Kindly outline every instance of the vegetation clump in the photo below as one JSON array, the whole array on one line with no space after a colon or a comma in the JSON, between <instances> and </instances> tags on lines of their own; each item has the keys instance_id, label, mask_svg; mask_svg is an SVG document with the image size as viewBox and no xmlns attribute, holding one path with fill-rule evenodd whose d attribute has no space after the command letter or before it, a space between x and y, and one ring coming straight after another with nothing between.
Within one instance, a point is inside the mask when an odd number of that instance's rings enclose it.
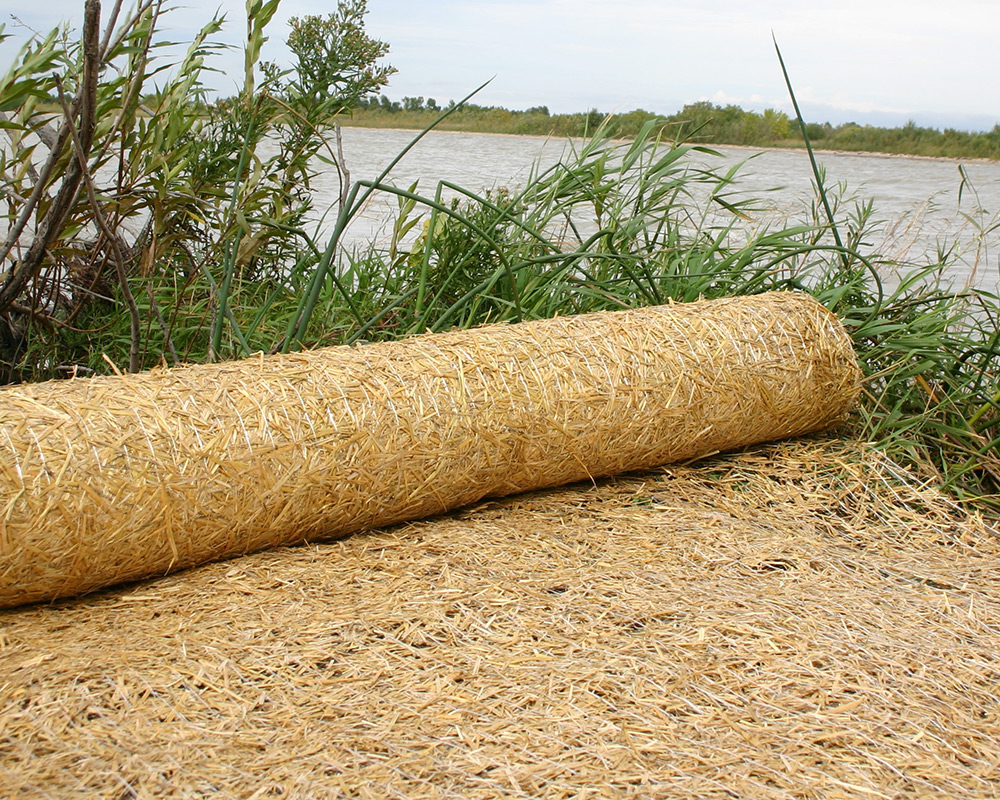
<instances>
[{"instance_id":1,"label":"vegetation clump","mask_svg":"<svg viewBox=\"0 0 1000 800\"><path fill-rule=\"evenodd\" d=\"M341 0L334 15L293 19L290 47L296 62L287 71L260 58L279 0L248 0L243 89L234 97L212 102L204 82L224 19L216 16L199 32L176 64L160 58L163 0L141 0L125 15L99 21L97 2L89 0L81 42L61 30L29 42L0 83L5 142L0 148L0 182L6 231L0 254L0 379L13 382L224 359L263 352L399 337L428 330L784 289L809 292L838 314L851 331L867 378L855 432L882 444L961 498L1000 509L1000 385L997 299L987 291L950 291L939 280L949 265L947 250L931 263L907 264L866 244L875 219L872 204L828 191L816 172L817 201L804 219L747 229L761 203L738 193L738 169L712 168L711 129L690 111L685 124L635 111L625 142L621 121L592 112L559 164L535 168L523 185L483 194L442 181L430 189L396 186L390 174L412 143L375 179L353 180L344 159L337 128L346 113L365 104L364 114L427 114L431 119L416 136L499 110L425 100L397 112L372 109L370 98L386 84L392 68L380 63L388 48L364 34L365 0ZM387 244L346 248L342 235L376 193L394 198L397 209ZM333 209L314 208L313 180L319 168L334 168L342 183ZM746 127L745 136L793 135L795 123L775 113ZM524 117L554 121L547 109L537 108ZM890 291L881 281L890 272L902 276Z\"/></svg>"}]
</instances>

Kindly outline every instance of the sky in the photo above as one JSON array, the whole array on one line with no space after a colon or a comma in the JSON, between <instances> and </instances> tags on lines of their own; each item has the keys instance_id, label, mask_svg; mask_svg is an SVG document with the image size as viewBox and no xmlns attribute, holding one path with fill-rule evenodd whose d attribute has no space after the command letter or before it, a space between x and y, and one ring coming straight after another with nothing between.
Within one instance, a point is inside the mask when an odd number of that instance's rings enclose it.
<instances>
[{"instance_id":1,"label":"sky","mask_svg":"<svg viewBox=\"0 0 1000 800\"><path fill-rule=\"evenodd\" d=\"M383 93L396 101L406 95L456 101L485 81L493 80L472 102L516 109L545 105L554 113L587 111L620 112L638 108L667 115L699 99L751 109L791 109L771 35L778 40L806 121L900 126L910 119L927 126L989 131L1000 119L1000 4L994 0L758 0L464 0L368 0L367 33L391 45L387 61L398 70ZM13 39L0 45L0 61L6 68L27 28L45 32L66 19L79 28L84 0L46 0L25 5L22 0L0 0L0 19ZM177 7L164 17L164 31L176 40L192 34L218 8L228 16L224 39L238 47L245 25L243 0L217 0L202 5L176 0ZM289 16L330 13L334 0L282 0L263 56L284 65L291 63L283 44ZM239 84L243 57L236 51L216 59L218 91L229 95Z\"/></svg>"}]
</instances>

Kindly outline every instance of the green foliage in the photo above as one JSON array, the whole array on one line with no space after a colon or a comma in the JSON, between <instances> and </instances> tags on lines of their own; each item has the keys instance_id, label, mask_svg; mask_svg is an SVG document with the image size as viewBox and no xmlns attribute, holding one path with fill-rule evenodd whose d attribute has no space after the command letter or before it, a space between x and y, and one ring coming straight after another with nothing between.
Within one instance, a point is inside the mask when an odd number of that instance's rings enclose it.
<instances>
[{"instance_id":1,"label":"green foliage","mask_svg":"<svg viewBox=\"0 0 1000 800\"><path fill-rule=\"evenodd\" d=\"M967 158L1000 158L1000 130L996 127L989 133L978 133L946 129L942 131L918 126L912 121L902 128L886 128L848 123L836 127L823 125L823 148L852 151L889 153L924 156ZM816 126L806 126L810 134Z\"/></svg>"},{"instance_id":2,"label":"green foliage","mask_svg":"<svg viewBox=\"0 0 1000 800\"><path fill-rule=\"evenodd\" d=\"M7 271L0 276L0 355L6 380L31 380L107 369L106 357L132 371L159 363L223 358L274 345L274 331L259 312L297 289L289 276L310 258L304 226L312 210L311 184L317 161L341 166L329 134L342 107L383 80L390 69L366 60L385 52L385 46L363 35L364 3L346 0L329 19L307 18L296 22L297 45L337 56L336 66L300 61L303 72L281 73L259 59L278 0L248 0L244 89L236 96L210 104L202 81L212 57L223 45L214 41L225 19L214 17L196 36L177 63L162 60L159 27L168 11L159 0L141 0L129 14L107 20L104 35L98 37L99 5L88 0L91 31L78 42L63 28L27 44L0 84L7 109L0 121L10 146L0 149L0 184L7 202L0 208L9 232L1 252ZM299 104L307 93L330 95L319 107ZM94 114L86 116L84 100L92 95ZM62 92L67 104L52 101Z\"/></svg>"},{"instance_id":3,"label":"green foliage","mask_svg":"<svg viewBox=\"0 0 1000 800\"><path fill-rule=\"evenodd\" d=\"M768 110L761 114L745 111L736 106L718 107L706 102L688 105L679 113L664 117L642 109L605 116L597 108L581 114L551 114L546 106L538 106L522 111L465 104L446 122L441 125L441 129L503 133L585 137L602 125L619 137L635 137L646 123L657 120L669 125L672 136L676 141L689 141L757 145L772 145L790 139L791 121L783 112ZM423 127L431 121L436 110L425 104L423 97L405 97L399 103L382 96L360 103L352 116L351 124L365 126Z\"/></svg>"},{"instance_id":4,"label":"green foliage","mask_svg":"<svg viewBox=\"0 0 1000 800\"><path fill-rule=\"evenodd\" d=\"M325 17L314 15L291 18L288 23L291 30L287 42L294 58L294 76L287 88L290 104L300 113L310 117L320 109L327 114L340 113L353 107L363 98L383 87L396 69L376 63L389 51L389 45L369 37L364 30L364 18L367 13L367 0L340 0L336 11Z\"/></svg>"},{"instance_id":5,"label":"green foliage","mask_svg":"<svg viewBox=\"0 0 1000 800\"><path fill-rule=\"evenodd\" d=\"M767 147L800 147L804 145L801 127L783 112L769 108L759 113L731 105L720 107L705 100L687 105L678 112L664 116L641 109L608 115L606 121L597 110L574 114L551 114L545 105L522 111L472 105L462 107L441 128L448 130L558 136L584 136L602 122L619 137L635 136L644 123L661 119L675 141ZM808 123L805 128L810 140L828 149L927 156L1000 158L1000 124L987 134L923 128L912 122L901 128L884 128L847 123L836 127L826 123ZM436 110L422 104L423 98L405 97L401 103L382 96L360 102L352 115L351 124L359 126L421 128L433 120Z\"/></svg>"},{"instance_id":6,"label":"green foliage","mask_svg":"<svg viewBox=\"0 0 1000 800\"><path fill-rule=\"evenodd\" d=\"M995 391L1000 378L1000 340L997 329L999 305L996 295L979 290L953 294L938 285L948 259L904 273L894 291L886 298L875 263L860 255L874 203L855 203L855 213L843 219L838 213L843 194L831 197L825 186L825 176L817 164L784 61L775 40L778 58L812 164L818 200L812 207L817 231L820 205L840 259L825 270L813 288L818 297L838 313L853 334L856 350L867 377L861 405L862 434L905 458L935 482L964 499L1000 511L1000 404L1000 392ZM986 224L990 232L999 229L1000 221L993 219ZM969 183L964 171L960 195ZM981 248L986 241L982 225L979 238Z\"/></svg>"},{"instance_id":7,"label":"green foliage","mask_svg":"<svg viewBox=\"0 0 1000 800\"><path fill-rule=\"evenodd\" d=\"M668 119L640 110L621 115L553 115L543 106L521 113L470 104L409 98L402 104L365 96L383 84L390 68L376 66L386 47L365 37L361 25L365 3L347 0L328 18L304 18L292 25L300 57L291 73L261 61L274 0L249 0L244 87L235 97L211 104L202 84L223 19L211 19L177 63L163 62L157 28L165 11L157 0L143 0L123 21L77 43L60 30L29 44L2 80L0 212L8 226L0 278L0 355L8 382L106 371L119 364L132 369L321 345L393 338L427 330L784 289L811 292L842 317L852 334L867 377L856 432L889 448L962 498L1000 509L1000 352L998 299L984 292L949 293L938 284L950 256L928 265L904 265L869 248L874 206L827 187L817 168L817 197L806 218L750 229L759 203L738 193L739 167L715 169L709 142L732 136L756 142L795 134L790 120L778 112L756 114L699 102ZM523 186L478 193L441 181L428 192L391 183L392 167L432 126L579 135L559 164L534 170ZM338 153L336 114L356 103L358 119L423 120L420 132L376 179L351 182ZM342 233L377 193L395 198L397 210L387 245L344 250ZM336 165L344 183L325 242L310 234L315 169ZM1000 222L972 214L985 242ZM901 275L897 287L886 293L881 280L884 274ZM822 126L815 139L834 141L837 130ZM900 136L921 139L927 133L910 125ZM328 64L309 59L313 52L329 55Z\"/></svg>"}]
</instances>

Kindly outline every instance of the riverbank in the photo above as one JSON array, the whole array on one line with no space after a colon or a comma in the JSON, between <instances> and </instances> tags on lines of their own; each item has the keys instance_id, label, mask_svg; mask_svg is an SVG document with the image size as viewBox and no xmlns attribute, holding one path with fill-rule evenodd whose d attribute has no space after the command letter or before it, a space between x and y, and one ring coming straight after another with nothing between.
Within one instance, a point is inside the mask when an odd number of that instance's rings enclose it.
<instances>
[{"instance_id":1,"label":"riverbank","mask_svg":"<svg viewBox=\"0 0 1000 800\"><path fill-rule=\"evenodd\" d=\"M815 154L911 160L930 162L982 164L996 164L999 160L994 158L974 157L935 156L853 150L847 150L813 147ZM507 139L517 139L547 141L563 139L581 143L587 141L586 137L580 136L559 137L552 134L522 133L513 133L489 131L470 131L442 127L433 129L434 134L451 135L459 135L472 134ZM771 152L786 153L807 153L803 142L799 144L763 145L751 145L729 144L705 145L721 151ZM358 124L348 116L339 121L343 128L382 130L401 133L417 133L424 127L395 127ZM627 138L616 138L611 141L620 142L628 141Z\"/></svg>"},{"instance_id":2,"label":"riverbank","mask_svg":"<svg viewBox=\"0 0 1000 800\"><path fill-rule=\"evenodd\" d=\"M666 130L666 138L712 146L746 146L758 148L801 148L805 146L801 130L797 122L781 112L770 110L758 113L732 106L722 107L703 102L688 105L675 114L663 116L640 109L606 116L596 110L574 114L550 114L544 106L518 112L496 107L464 106L454 110L438 124L438 129L474 133L492 133L547 136L561 138L587 136L603 125L615 136L632 138L647 124L661 124ZM964 160L1000 160L1000 124L988 133L922 128L912 124L897 128L886 128L850 123L839 125L808 123L805 127L813 146L828 152L864 153ZM407 106L380 104L374 100L352 112L351 125L355 127L421 129L433 124L443 109L420 106L424 98L407 98Z\"/></svg>"},{"instance_id":3,"label":"riverbank","mask_svg":"<svg viewBox=\"0 0 1000 800\"><path fill-rule=\"evenodd\" d=\"M937 156L872 151L833 149L814 147L813 151L818 155L829 155L863 157L883 159L894 159L961 164L996 164L999 160L995 158L977 157ZM752 152L770 152L807 153L804 143L797 146L791 145L757 146L721 144L716 147L721 150L740 150Z\"/></svg>"}]
</instances>

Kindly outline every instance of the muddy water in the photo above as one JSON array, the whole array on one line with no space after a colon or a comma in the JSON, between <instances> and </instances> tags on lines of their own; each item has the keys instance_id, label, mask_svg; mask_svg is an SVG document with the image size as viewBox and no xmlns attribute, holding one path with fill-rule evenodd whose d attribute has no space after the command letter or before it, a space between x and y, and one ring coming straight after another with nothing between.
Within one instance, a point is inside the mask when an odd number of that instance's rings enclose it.
<instances>
[{"instance_id":1,"label":"muddy water","mask_svg":"<svg viewBox=\"0 0 1000 800\"><path fill-rule=\"evenodd\" d=\"M955 286L969 281L996 290L1000 273L1000 229L980 236L1000 208L1000 164L868 155L821 153L818 158L826 172L828 187L844 182L849 196L874 200L877 224L867 242L873 249L912 264L926 263L940 248L953 246L957 257L949 275ZM419 193L431 197L439 181L448 181L475 191L503 185L512 186L523 182L536 162L545 165L555 163L568 145L563 141L532 137L439 132L429 134L394 169L389 181L404 188L419 180ZM758 227L770 220L804 220L813 197L812 174L806 153L794 151L756 151L744 148L718 148L722 156L708 161L719 170L743 161L735 189L746 196L765 200L767 208L754 213L750 226ZM375 178L414 136L414 132L347 128L342 131L345 159L353 180ZM396 200L389 197L375 197L349 231L348 242L354 244L385 240ZM318 207L334 202L340 188L332 172L317 179ZM961 165L970 181L962 190Z\"/></svg>"}]
</instances>

